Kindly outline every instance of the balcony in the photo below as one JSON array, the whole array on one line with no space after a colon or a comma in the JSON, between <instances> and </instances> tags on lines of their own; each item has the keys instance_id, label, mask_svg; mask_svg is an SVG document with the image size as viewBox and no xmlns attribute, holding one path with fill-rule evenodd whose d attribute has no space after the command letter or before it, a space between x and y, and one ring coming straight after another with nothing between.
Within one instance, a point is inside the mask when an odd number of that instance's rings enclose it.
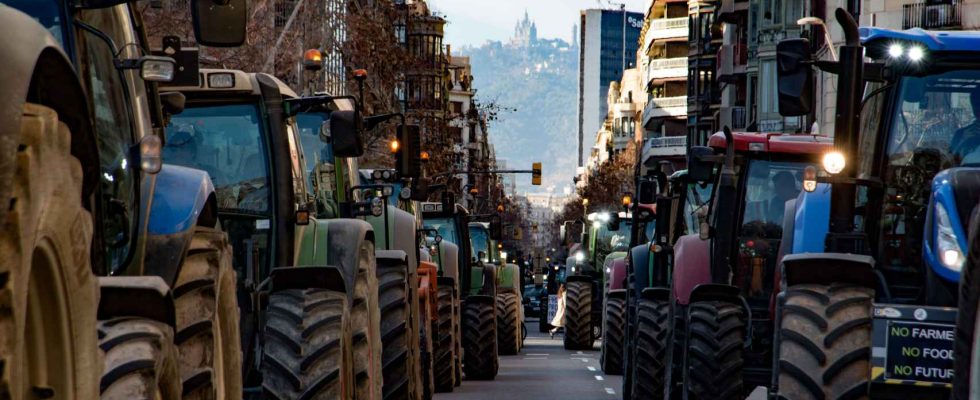
<instances>
[{"instance_id":1,"label":"balcony","mask_svg":"<svg viewBox=\"0 0 980 400\"><path fill-rule=\"evenodd\" d=\"M948 0L935 4L929 4L933 2L923 2L903 5L903 29L918 28L929 30L941 30L960 29L961 25L961 6L962 0Z\"/></svg>"},{"instance_id":2,"label":"balcony","mask_svg":"<svg viewBox=\"0 0 980 400\"><path fill-rule=\"evenodd\" d=\"M654 79L673 78L678 77L683 78L687 76L688 70L688 58L684 57L679 57L675 58L655 59L650 60L647 69L647 73L646 82Z\"/></svg>"},{"instance_id":3,"label":"balcony","mask_svg":"<svg viewBox=\"0 0 980 400\"><path fill-rule=\"evenodd\" d=\"M643 125L647 126L650 119L655 118L687 116L687 96L676 96L674 97L651 98L647 104L643 112Z\"/></svg>"},{"instance_id":4,"label":"balcony","mask_svg":"<svg viewBox=\"0 0 980 400\"><path fill-rule=\"evenodd\" d=\"M652 138L645 140L643 148L642 159L645 165L650 165L649 162L654 161L649 159L652 157L660 157L683 156L686 154L687 136L667 136L663 137Z\"/></svg>"},{"instance_id":5,"label":"balcony","mask_svg":"<svg viewBox=\"0 0 980 400\"><path fill-rule=\"evenodd\" d=\"M645 36L644 49L648 48L654 40L670 38L688 38L688 20L685 16L680 18L660 18L651 20L650 25Z\"/></svg>"},{"instance_id":6,"label":"balcony","mask_svg":"<svg viewBox=\"0 0 980 400\"><path fill-rule=\"evenodd\" d=\"M739 18L733 14L739 12L747 12L749 4L749 1L745 0L722 0L719 16L722 22L731 23L739 23Z\"/></svg>"}]
</instances>

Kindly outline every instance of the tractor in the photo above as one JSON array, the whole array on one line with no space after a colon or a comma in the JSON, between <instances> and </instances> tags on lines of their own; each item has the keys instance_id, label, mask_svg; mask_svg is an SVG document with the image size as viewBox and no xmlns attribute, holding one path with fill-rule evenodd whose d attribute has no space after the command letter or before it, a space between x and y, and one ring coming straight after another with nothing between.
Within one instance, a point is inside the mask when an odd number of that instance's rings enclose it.
<instances>
[{"instance_id":1,"label":"tractor","mask_svg":"<svg viewBox=\"0 0 980 400\"><path fill-rule=\"evenodd\" d=\"M0 134L0 250L6 259L0 272L0 293L7 300L0 315L0 364L7 366L0 377L0 397L16 399L47 398L125 399L138 392L154 398L239 398L241 391L237 314L228 240L218 227L212 183L205 172L161 163L160 151L165 120L182 109L183 97L160 93L158 83L174 80L178 66L173 57L153 55L139 49L150 49L136 5L125 1L3 1L0 5L0 19L5 37L0 52L6 56L0 88L6 119ZM191 1L198 43L210 46L237 46L245 40L245 1ZM181 68L196 69L196 57L181 57ZM177 48L173 56L188 55Z\"/></svg>"},{"instance_id":2,"label":"tractor","mask_svg":"<svg viewBox=\"0 0 980 400\"><path fill-rule=\"evenodd\" d=\"M404 261L404 254L375 253L375 232L367 222L354 218L341 218L343 208L351 209L354 216L376 213L378 203L349 196L344 189L353 185L351 165L363 152L358 130L360 116L356 99L325 96L299 98L289 87L271 75L230 70L201 69L201 85L173 87L187 98L184 113L171 118L163 154L171 162L208 171L216 186L216 216L234 246L233 264L238 275L237 285L242 328L241 351L244 357L243 375L246 394L288 398L323 396L335 398L379 398L382 390L381 346L376 259ZM331 144L319 147L316 158L307 160L302 145L317 141Z\"/></svg>"},{"instance_id":3,"label":"tractor","mask_svg":"<svg viewBox=\"0 0 980 400\"><path fill-rule=\"evenodd\" d=\"M948 398L952 386L954 397L965 399L976 386L975 354L977 293L973 275L976 244L967 242L978 198L974 125L980 106L980 76L976 69L978 34L971 32L898 31L876 28L859 28L850 14L839 8L835 14L845 36L837 60L816 60L806 39L784 40L777 47L780 113L789 116L807 114L811 108L813 67L838 75L834 147L823 156L822 168L810 171L810 186L787 208L795 217L786 221L779 295L776 299L777 352L771 391L787 398L837 397L852 394L877 398Z\"/></svg>"},{"instance_id":4,"label":"tractor","mask_svg":"<svg viewBox=\"0 0 980 400\"><path fill-rule=\"evenodd\" d=\"M495 308L495 267L490 263L491 251L496 252L490 238L496 238L499 233L498 223L494 221L489 225L469 222L469 213L450 196L444 196L442 202L421 202L425 228L434 231L445 241L470 245L459 246L457 254L457 266L461 266L455 276L450 276L445 270L439 278L440 288L440 310L445 309L446 287L455 289L453 293L455 345L456 352L455 375L458 384L464 371L468 379L494 379L498 368L497 335ZM440 371L445 371L445 363L437 362ZM439 385L437 379L437 388L446 386L449 382Z\"/></svg>"},{"instance_id":5,"label":"tractor","mask_svg":"<svg viewBox=\"0 0 980 400\"><path fill-rule=\"evenodd\" d=\"M626 303L627 325L624 355L623 399L644 399L663 398L669 320L671 271L674 265L673 247L680 236L698 232L702 222L706 221L708 205L711 194L711 183L690 182L685 169L668 176L659 170L647 177L641 177L638 183L638 207L636 223L641 225L633 234L632 247L627 258L627 276Z\"/></svg>"},{"instance_id":6,"label":"tractor","mask_svg":"<svg viewBox=\"0 0 980 400\"><path fill-rule=\"evenodd\" d=\"M497 326L497 346L499 355L517 355L523 346L523 340L524 318L522 302L521 281L521 273L518 265L501 260L500 266L496 272L496 293L495 297Z\"/></svg>"},{"instance_id":7,"label":"tractor","mask_svg":"<svg viewBox=\"0 0 980 400\"><path fill-rule=\"evenodd\" d=\"M631 221L626 213L599 212L588 214L586 218L589 222L588 231L583 237L584 245L572 251L566 265L570 266L565 282L566 286L565 332L563 340L564 348L571 350L592 350L594 341L602 335L604 304L604 296L609 284L606 277L616 259L623 258L628 244Z\"/></svg>"},{"instance_id":8,"label":"tractor","mask_svg":"<svg viewBox=\"0 0 980 400\"><path fill-rule=\"evenodd\" d=\"M697 233L679 236L671 247L672 262L668 271L655 271L649 276L669 278L669 290L644 290L657 305L669 304L669 317L657 330L667 330L667 340L655 343L666 347L643 350L665 355L664 397L681 396L702 399L742 399L752 387L768 385L771 376L773 324L770 312L786 202L798 194L805 170L817 164L820 155L830 147L830 139L820 136L755 133L733 133L727 129L709 138L708 147L693 146L689 152L687 179L693 183L713 182L706 220L700 221ZM672 228L666 227L666 231L660 231L653 247L663 249L664 241L659 234L670 234ZM637 363L634 372L648 367ZM643 378L636 376L633 381L640 385Z\"/></svg>"}]
</instances>

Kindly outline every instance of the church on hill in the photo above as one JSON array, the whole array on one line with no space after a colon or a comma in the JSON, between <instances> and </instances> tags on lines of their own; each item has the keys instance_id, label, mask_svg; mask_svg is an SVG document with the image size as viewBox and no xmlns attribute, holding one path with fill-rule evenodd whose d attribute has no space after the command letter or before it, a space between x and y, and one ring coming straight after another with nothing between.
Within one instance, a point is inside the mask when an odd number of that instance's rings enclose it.
<instances>
[{"instance_id":1,"label":"church on hill","mask_svg":"<svg viewBox=\"0 0 980 400\"><path fill-rule=\"evenodd\" d=\"M537 42L537 31L536 24L530 20L529 15L525 9L525 14L523 19L517 22L514 35L510 41L511 45L519 47L529 47Z\"/></svg>"}]
</instances>

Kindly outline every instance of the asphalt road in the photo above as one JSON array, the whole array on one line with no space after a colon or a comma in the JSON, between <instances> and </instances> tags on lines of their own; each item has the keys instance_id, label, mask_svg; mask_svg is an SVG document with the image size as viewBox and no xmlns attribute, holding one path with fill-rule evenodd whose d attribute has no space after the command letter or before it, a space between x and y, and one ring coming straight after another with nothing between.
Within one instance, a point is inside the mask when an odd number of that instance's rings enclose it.
<instances>
[{"instance_id":1,"label":"asphalt road","mask_svg":"<svg viewBox=\"0 0 980 400\"><path fill-rule=\"evenodd\" d=\"M499 372L494 381L472 381L464 380L462 386L455 388L453 393L435 394L435 400L548 400L552 399L583 400L621 399L621 377L603 375L598 360L599 354L597 341L593 351L568 351L563 348L560 334L551 339L546 333L538 333L537 319L528 319L529 334L521 354L516 356L501 356Z\"/></svg>"}]
</instances>

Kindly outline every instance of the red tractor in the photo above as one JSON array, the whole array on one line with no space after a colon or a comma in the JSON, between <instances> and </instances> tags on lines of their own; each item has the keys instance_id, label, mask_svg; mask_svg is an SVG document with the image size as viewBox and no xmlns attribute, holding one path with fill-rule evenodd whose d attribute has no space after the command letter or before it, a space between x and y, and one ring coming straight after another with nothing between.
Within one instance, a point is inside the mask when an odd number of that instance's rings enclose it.
<instances>
[{"instance_id":1,"label":"red tractor","mask_svg":"<svg viewBox=\"0 0 980 400\"><path fill-rule=\"evenodd\" d=\"M694 147L689 151L688 177L691 182L714 183L706 217L695 234L681 236L673 247L673 263L669 290L658 291L658 301L665 302L672 318L658 318L668 333L662 342L653 344L666 347L666 398L743 399L754 386L768 386L771 378L773 326L771 308L773 293L778 292L778 260L784 222L786 205L798 197L807 167L818 163L818 157L830 147L831 139L822 136L757 133L732 133L727 130L710 138L708 147ZM652 369L637 365L635 380L654 379L641 374Z\"/></svg>"}]
</instances>

